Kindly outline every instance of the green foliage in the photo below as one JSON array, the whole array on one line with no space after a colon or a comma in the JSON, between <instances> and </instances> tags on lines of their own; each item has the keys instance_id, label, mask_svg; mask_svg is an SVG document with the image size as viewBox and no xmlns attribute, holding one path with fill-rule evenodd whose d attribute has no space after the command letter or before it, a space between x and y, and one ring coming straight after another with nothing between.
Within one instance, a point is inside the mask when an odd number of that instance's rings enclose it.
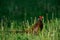
<instances>
[{"instance_id":1,"label":"green foliage","mask_svg":"<svg viewBox=\"0 0 60 40\"><path fill-rule=\"evenodd\" d=\"M26 23L22 22L23 23L19 23L19 26L17 22L13 21L11 23L11 27L9 27L6 25L4 27L3 24L3 20L1 24L0 22L1 25L1 28L3 27L3 29L4 30L0 29L1 30L0 33L0 40L60 40L60 20L57 19L57 18L49 21L49 20L45 23L43 22L44 27L41 33L40 31L38 35L32 34L26 34L25 32L23 33L15 33L14 31L12 32L7 32L9 31L4 29L10 28L9 30L24 30L31 27L34 23L35 25L36 19L37 18L35 18L33 23L31 24L30 25L28 20L26 20ZM7 28L5 28L6 26L7 26Z\"/></svg>"}]
</instances>

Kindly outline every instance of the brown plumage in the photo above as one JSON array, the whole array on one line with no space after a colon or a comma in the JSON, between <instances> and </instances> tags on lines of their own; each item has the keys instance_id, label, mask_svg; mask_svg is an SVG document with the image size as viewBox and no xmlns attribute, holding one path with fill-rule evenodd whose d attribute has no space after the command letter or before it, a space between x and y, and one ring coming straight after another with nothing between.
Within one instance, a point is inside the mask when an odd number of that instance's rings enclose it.
<instances>
[{"instance_id":1,"label":"brown plumage","mask_svg":"<svg viewBox=\"0 0 60 40\"><path fill-rule=\"evenodd\" d=\"M32 27L33 28L29 28L28 30L21 31L23 30L17 31L14 32L18 33L25 33L23 32L28 33L38 33L39 29L41 32L43 28L43 23L42 22L43 16L39 16L38 20L39 19Z\"/></svg>"},{"instance_id":2,"label":"brown plumage","mask_svg":"<svg viewBox=\"0 0 60 40\"><path fill-rule=\"evenodd\" d=\"M42 22L43 16L39 16L38 20L39 18L38 22L37 22L32 26L33 27L28 30L25 30L26 33L29 33L27 32L32 33L30 32L34 33L38 33L38 30L42 31L43 27L43 23Z\"/></svg>"}]
</instances>

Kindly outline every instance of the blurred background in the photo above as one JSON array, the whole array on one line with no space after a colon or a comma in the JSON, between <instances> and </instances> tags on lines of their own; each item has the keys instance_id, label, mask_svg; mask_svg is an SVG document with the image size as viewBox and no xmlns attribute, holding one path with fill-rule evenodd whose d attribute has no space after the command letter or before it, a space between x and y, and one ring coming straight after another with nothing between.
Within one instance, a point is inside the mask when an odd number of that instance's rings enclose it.
<instances>
[{"instance_id":1,"label":"blurred background","mask_svg":"<svg viewBox=\"0 0 60 40\"><path fill-rule=\"evenodd\" d=\"M60 40L60 0L0 0L0 40ZM22 33L18 32L20 33L15 32L21 30L23 31L32 27L33 27L37 20L39 16L44 16L44 18L42 22L43 22L43 29L40 33L39 31L39 35L34 35L33 33L29 34L25 33L27 32Z\"/></svg>"},{"instance_id":2,"label":"blurred background","mask_svg":"<svg viewBox=\"0 0 60 40\"><path fill-rule=\"evenodd\" d=\"M0 19L4 17L4 16L9 20L14 20L18 21L16 20L20 21L24 21L26 19L30 20L30 19L32 16L34 20L34 17L37 17L41 15L44 16L44 17L46 21L46 16L47 16L49 20L53 18L60 18L60 0L0 0ZM53 16L53 17L52 18L52 16Z\"/></svg>"}]
</instances>

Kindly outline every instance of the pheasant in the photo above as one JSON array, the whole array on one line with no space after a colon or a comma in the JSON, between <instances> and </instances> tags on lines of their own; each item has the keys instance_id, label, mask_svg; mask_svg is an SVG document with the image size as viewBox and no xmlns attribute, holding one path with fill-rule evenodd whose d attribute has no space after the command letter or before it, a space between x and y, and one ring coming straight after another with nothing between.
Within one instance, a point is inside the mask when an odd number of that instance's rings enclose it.
<instances>
[{"instance_id":1,"label":"pheasant","mask_svg":"<svg viewBox=\"0 0 60 40\"><path fill-rule=\"evenodd\" d=\"M39 16L38 21L32 26L33 27L28 30L25 30L26 33L29 33L27 32L32 33L30 32L34 33L38 33L39 29L41 32L43 28L43 24L42 19L43 21L43 16Z\"/></svg>"},{"instance_id":2,"label":"pheasant","mask_svg":"<svg viewBox=\"0 0 60 40\"><path fill-rule=\"evenodd\" d=\"M15 30L11 32L15 32L14 31L17 33L24 33L22 32L30 33L38 33L39 29L41 32L43 28L43 21L42 23L43 17L44 16L39 16L38 21L32 26L33 27L28 29L28 30L21 31L23 30L17 31Z\"/></svg>"}]
</instances>

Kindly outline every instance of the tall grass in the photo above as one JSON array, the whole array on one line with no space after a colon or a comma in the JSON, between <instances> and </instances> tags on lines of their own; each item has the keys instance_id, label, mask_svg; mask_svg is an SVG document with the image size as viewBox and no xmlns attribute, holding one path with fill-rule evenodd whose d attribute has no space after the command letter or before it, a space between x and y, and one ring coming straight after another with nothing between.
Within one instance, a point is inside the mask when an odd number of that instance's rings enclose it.
<instances>
[{"instance_id":1,"label":"tall grass","mask_svg":"<svg viewBox=\"0 0 60 40\"><path fill-rule=\"evenodd\" d=\"M57 18L56 19L53 19L49 21L48 19L46 23L43 22L43 26L45 27L43 28L42 32L39 32L39 34L38 35L34 35L34 34L26 34L26 33L23 33L21 34L21 33L16 33L14 31L16 31L16 30L25 30L25 29L31 28L33 24L35 24L36 23L36 17L35 17L34 22L32 22L32 18L31 18L31 24L29 24L29 21L27 19L26 22L23 21L22 23L19 23L17 24L17 22L16 21L13 21L11 22L11 27L10 28L7 26L8 23L6 22L5 23L3 21L2 19L0 24L1 26L0 26L0 40L60 40L60 20L58 20ZM14 30L13 32L8 32L8 30ZM4 30L8 28L9 28L8 30ZM4 26L3 26L4 23ZM20 24L18 25L18 24ZM43 20L44 21L44 20ZM5 25L6 24L6 25Z\"/></svg>"}]
</instances>

